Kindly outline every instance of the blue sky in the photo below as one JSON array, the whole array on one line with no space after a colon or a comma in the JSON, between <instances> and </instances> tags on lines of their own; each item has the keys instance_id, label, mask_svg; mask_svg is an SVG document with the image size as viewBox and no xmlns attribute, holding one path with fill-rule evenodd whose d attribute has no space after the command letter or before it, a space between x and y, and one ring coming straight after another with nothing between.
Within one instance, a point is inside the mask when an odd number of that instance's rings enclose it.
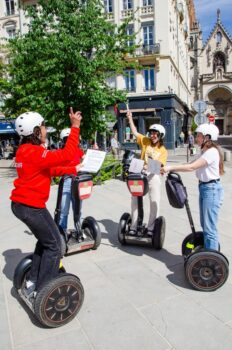
<instances>
[{"instance_id":1,"label":"blue sky","mask_svg":"<svg viewBox=\"0 0 232 350\"><path fill-rule=\"evenodd\" d=\"M194 0L196 15L197 18L200 23L203 34L203 38L204 42L206 41L217 20L217 9L220 8L221 12L221 21L224 26L229 33L232 38L232 0Z\"/></svg>"}]
</instances>

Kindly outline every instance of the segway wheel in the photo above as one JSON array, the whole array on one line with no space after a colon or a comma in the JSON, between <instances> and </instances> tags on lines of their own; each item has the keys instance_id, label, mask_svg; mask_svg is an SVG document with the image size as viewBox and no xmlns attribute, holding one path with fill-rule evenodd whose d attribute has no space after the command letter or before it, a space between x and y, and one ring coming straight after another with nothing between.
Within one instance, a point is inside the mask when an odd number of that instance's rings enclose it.
<instances>
[{"instance_id":1,"label":"segway wheel","mask_svg":"<svg viewBox=\"0 0 232 350\"><path fill-rule=\"evenodd\" d=\"M204 247L204 239L203 232L195 232L193 235L193 233L186 236L182 243L182 255L186 257L187 257L192 253Z\"/></svg>"},{"instance_id":2,"label":"segway wheel","mask_svg":"<svg viewBox=\"0 0 232 350\"><path fill-rule=\"evenodd\" d=\"M125 235L129 230L129 226L131 223L131 215L129 213L125 213L121 216L118 228L118 239L121 244L124 245L126 244Z\"/></svg>"},{"instance_id":3,"label":"segway wheel","mask_svg":"<svg viewBox=\"0 0 232 350\"><path fill-rule=\"evenodd\" d=\"M33 254L31 254L29 255L20 261L15 270L13 280L13 285L16 290L19 290L21 287L24 281L25 277L29 272L31 268Z\"/></svg>"},{"instance_id":4,"label":"segway wheel","mask_svg":"<svg viewBox=\"0 0 232 350\"><path fill-rule=\"evenodd\" d=\"M93 247L91 248L94 250L96 250L99 246L101 242L101 233L100 228L97 222L93 217L89 216L83 220L82 227L82 229L86 235L92 238L95 242Z\"/></svg>"},{"instance_id":5,"label":"segway wheel","mask_svg":"<svg viewBox=\"0 0 232 350\"><path fill-rule=\"evenodd\" d=\"M68 323L76 316L80 309L82 305L84 298L84 290L82 285L78 277L70 274L65 273L61 275L47 283L45 285L37 295L35 300L34 309L35 315L41 324L52 328L59 327Z\"/></svg>"},{"instance_id":6,"label":"segway wheel","mask_svg":"<svg viewBox=\"0 0 232 350\"><path fill-rule=\"evenodd\" d=\"M153 247L158 250L162 249L165 237L166 225L165 219L162 215L155 220L155 224L152 241Z\"/></svg>"},{"instance_id":7,"label":"segway wheel","mask_svg":"<svg viewBox=\"0 0 232 350\"><path fill-rule=\"evenodd\" d=\"M64 257L67 251L67 245L66 240L63 234L60 234L61 244L61 258Z\"/></svg>"},{"instance_id":8,"label":"segway wheel","mask_svg":"<svg viewBox=\"0 0 232 350\"><path fill-rule=\"evenodd\" d=\"M213 291L221 287L226 281L228 277L229 271L229 265L228 261L223 254L217 251L200 251L190 255L187 260L185 264L185 270L186 276L190 284L196 289L200 291Z\"/></svg>"}]
</instances>

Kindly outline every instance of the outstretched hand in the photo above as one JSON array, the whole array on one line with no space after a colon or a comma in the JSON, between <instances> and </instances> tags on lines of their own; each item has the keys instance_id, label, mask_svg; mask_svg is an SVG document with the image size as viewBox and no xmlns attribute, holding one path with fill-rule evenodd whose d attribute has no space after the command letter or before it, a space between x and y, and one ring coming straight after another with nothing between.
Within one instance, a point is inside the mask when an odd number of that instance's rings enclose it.
<instances>
[{"instance_id":1,"label":"outstretched hand","mask_svg":"<svg viewBox=\"0 0 232 350\"><path fill-rule=\"evenodd\" d=\"M72 107L70 107L70 112L69 114L70 120L72 127L76 127L79 128L80 126L81 121L82 117L81 113L80 111L76 111L75 114Z\"/></svg>"},{"instance_id":2,"label":"outstretched hand","mask_svg":"<svg viewBox=\"0 0 232 350\"><path fill-rule=\"evenodd\" d=\"M171 166L162 166L160 170L160 174L163 175L166 173L171 171Z\"/></svg>"}]
</instances>

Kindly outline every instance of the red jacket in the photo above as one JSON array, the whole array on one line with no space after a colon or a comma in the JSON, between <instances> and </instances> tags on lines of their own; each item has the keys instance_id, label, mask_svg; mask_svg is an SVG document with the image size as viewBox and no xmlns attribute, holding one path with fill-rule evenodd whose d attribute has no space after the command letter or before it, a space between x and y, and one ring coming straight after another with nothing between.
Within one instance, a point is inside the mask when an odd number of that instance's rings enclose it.
<instances>
[{"instance_id":1,"label":"red jacket","mask_svg":"<svg viewBox=\"0 0 232 350\"><path fill-rule=\"evenodd\" d=\"M84 154L83 150L81 148L77 148L76 151L74 158L73 157L72 161L67 161L61 166L60 166L53 168L50 169L50 175L53 177L57 176L70 175L75 175L77 174L76 169L76 165L80 164L82 158Z\"/></svg>"},{"instance_id":2,"label":"red jacket","mask_svg":"<svg viewBox=\"0 0 232 350\"><path fill-rule=\"evenodd\" d=\"M51 180L51 169L54 167L61 166L73 160L77 151L77 145L79 142L79 137L80 129L73 127L64 148L56 151L49 151L40 146L29 144L24 144L20 146L16 154L16 159L15 164L17 171L18 177L14 182L15 187L12 192L10 199L15 202L20 203L39 208L44 208L49 196ZM60 172L59 175L63 175ZM75 167L72 167L73 170Z\"/></svg>"}]
</instances>

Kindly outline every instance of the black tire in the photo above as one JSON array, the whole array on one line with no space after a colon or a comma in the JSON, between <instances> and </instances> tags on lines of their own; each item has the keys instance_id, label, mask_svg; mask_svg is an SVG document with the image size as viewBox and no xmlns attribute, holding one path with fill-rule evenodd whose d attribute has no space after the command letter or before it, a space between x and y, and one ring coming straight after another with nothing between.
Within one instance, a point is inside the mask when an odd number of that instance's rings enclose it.
<instances>
[{"instance_id":1,"label":"black tire","mask_svg":"<svg viewBox=\"0 0 232 350\"><path fill-rule=\"evenodd\" d=\"M60 234L61 246L61 258L64 257L67 251L67 243L64 235L62 234Z\"/></svg>"},{"instance_id":2,"label":"black tire","mask_svg":"<svg viewBox=\"0 0 232 350\"><path fill-rule=\"evenodd\" d=\"M30 270L31 267L33 254L31 254L29 255L20 261L15 270L13 280L13 285L16 290L19 290L21 287L24 281L26 275Z\"/></svg>"},{"instance_id":3,"label":"black tire","mask_svg":"<svg viewBox=\"0 0 232 350\"><path fill-rule=\"evenodd\" d=\"M129 230L129 226L131 223L131 215L129 213L125 213L121 216L118 228L118 239L121 244L124 245L126 244L125 235Z\"/></svg>"},{"instance_id":4,"label":"black tire","mask_svg":"<svg viewBox=\"0 0 232 350\"><path fill-rule=\"evenodd\" d=\"M155 220L154 233L153 231L152 243L153 247L157 250L161 250L163 246L165 237L166 227L166 222L164 217L162 215Z\"/></svg>"},{"instance_id":5,"label":"black tire","mask_svg":"<svg viewBox=\"0 0 232 350\"><path fill-rule=\"evenodd\" d=\"M94 250L96 250L99 246L101 242L101 233L100 228L97 222L93 217L89 216L83 220L82 227L82 229L86 235L92 237L95 242L93 247L91 248Z\"/></svg>"},{"instance_id":6,"label":"black tire","mask_svg":"<svg viewBox=\"0 0 232 350\"><path fill-rule=\"evenodd\" d=\"M191 254L187 259L185 265L185 269L186 277L193 288L202 291L214 291L222 286L226 281L228 277L229 271L229 265L228 261L224 255L217 251L208 251L204 250Z\"/></svg>"},{"instance_id":7,"label":"black tire","mask_svg":"<svg viewBox=\"0 0 232 350\"><path fill-rule=\"evenodd\" d=\"M185 237L185 238L182 243L182 255L186 257L187 257L196 250L198 250L202 248L204 248L204 239L203 232L195 232L195 234L192 233ZM192 242L194 243L189 243ZM194 237L194 241L193 239Z\"/></svg>"},{"instance_id":8,"label":"black tire","mask_svg":"<svg viewBox=\"0 0 232 350\"><path fill-rule=\"evenodd\" d=\"M61 275L47 283L45 285L37 295L35 301L34 308L34 312L36 317L42 325L49 326L47 327L54 328L59 327L66 324L72 320L76 315L79 311L83 303L84 297L84 290L79 278L73 275L65 273Z\"/></svg>"}]
</instances>

